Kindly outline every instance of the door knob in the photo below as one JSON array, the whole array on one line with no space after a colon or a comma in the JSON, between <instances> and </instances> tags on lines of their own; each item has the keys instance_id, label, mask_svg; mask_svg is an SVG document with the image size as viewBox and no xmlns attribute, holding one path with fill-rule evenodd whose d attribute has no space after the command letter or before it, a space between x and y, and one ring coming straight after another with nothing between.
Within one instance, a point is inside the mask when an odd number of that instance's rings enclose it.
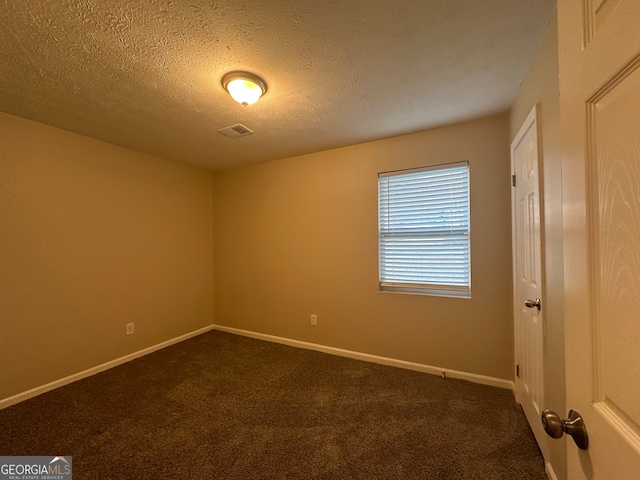
<instances>
[{"instance_id":1,"label":"door knob","mask_svg":"<svg viewBox=\"0 0 640 480\"><path fill-rule=\"evenodd\" d=\"M569 434L580 449L587 449L588 445L588 437L586 427L580 413L570 409L567 419L561 419L557 413L546 408L542 413L541 418L543 426L547 434L551 437L557 439L562 437L564 433Z\"/></svg>"},{"instance_id":2,"label":"door knob","mask_svg":"<svg viewBox=\"0 0 640 480\"><path fill-rule=\"evenodd\" d=\"M541 308L541 302L540 298L536 298L535 300L527 299L524 303L524 305L528 308L537 308L539 312Z\"/></svg>"}]
</instances>

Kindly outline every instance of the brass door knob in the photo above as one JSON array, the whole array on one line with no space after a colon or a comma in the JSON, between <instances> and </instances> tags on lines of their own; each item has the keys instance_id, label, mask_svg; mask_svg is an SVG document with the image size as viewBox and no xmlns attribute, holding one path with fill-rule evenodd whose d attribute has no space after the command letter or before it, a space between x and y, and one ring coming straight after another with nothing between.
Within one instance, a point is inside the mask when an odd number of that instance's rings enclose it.
<instances>
[{"instance_id":1,"label":"brass door knob","mask_svg":"<svg viewBox=\"0 0 640 480\"><path fill-rule=\"evenodd\" d=\"M528 308L536 308L539 312L541 308L541 302L540 298L536 298L535 300L527 299L524 303L524 305Z\"/></svg>"},{"instance_id":2,"label":"brass door knob","mask_svg":"<svg viewBox=\"0 0 640 480\"><path fill-rule=\"evenodd\" d=\"M557 439L562 437L564 433L569 434L580 449L588 449L588 437L586 427L580 413L570 409L567 419L561 419L557 413L546 408L542 413L541 417L542 423L546 433L551 437Z\"/></svg>"}]
</instances>

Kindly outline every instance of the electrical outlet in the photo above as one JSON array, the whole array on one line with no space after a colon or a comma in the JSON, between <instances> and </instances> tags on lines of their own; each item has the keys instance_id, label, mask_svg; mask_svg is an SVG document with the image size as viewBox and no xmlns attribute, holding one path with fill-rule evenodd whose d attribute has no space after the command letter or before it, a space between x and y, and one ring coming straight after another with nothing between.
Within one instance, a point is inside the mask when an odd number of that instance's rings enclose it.
<instances>
[{"instance_id":1,"label":"electrical outlet","mask_svg":"<svg viewBox=\"0 0 640 480\"><path fill-rule=\"evenodd\" d=\"M126 335L130 335L134 334L135 330L134 327L134 323L130 323L126 324Z\"/></svg>"},{"instance_id":2,"label":"electrical outlet","mask_svg":"<svg viewBox=\"0 0 640 480\"><path fill-rule=\"evenodd\" d=\"M310 317L310 324L313 326L317 326L317 315L315 314L311 314Z\"/></svg>"}]
</instances>

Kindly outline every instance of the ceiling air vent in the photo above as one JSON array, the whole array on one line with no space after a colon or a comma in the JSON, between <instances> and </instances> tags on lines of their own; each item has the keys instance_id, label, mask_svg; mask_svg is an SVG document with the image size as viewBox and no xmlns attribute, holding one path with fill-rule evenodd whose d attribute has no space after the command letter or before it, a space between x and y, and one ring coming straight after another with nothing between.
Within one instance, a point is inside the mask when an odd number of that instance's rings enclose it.
<instances>
[{"instance_id":1,"label":"ceiling air vent","mask_svg":"<svg viewBox=\"0 0 640 480\"><path fill-rule=\"evenodd\" d=\"M246 136L255 133L251 129L239 123L234 125L220 129L218 132L228 137L233 139L238 138L242 136Z\"/></svg>"}]
</instances>

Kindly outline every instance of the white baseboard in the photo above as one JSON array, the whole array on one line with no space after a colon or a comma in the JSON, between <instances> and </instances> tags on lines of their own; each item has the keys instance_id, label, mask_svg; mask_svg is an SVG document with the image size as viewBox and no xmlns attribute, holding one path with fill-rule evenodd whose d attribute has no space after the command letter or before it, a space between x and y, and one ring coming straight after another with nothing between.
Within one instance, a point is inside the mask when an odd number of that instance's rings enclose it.
<instances>
[{"instance_id":1,"label":"white baseboard","mask_svg":"<svg viewBox=\"0 0 640 480\"><path fill-rule=\"evenodd\" d=\"M124 356L32 389L0 400L0 410L60 387L120 365L214 329L230 333L258 339L350 358L375 363L407 369L440 376L444 373L447 377L462 379L476 383L514 390L514 382L498 378L465 372L368 354L270 335L218 325L210 325L200 329ZM557 480L550 464L547 464L549 479Z\"/></svg>"},{"instance_id":2,"label":"white baseboard","mask_svg":"<svg viewBox=\"0 0 640 480\"><path fill-rule=\"evenodd\" d=\"M555 473L552 466L549 462L546 462L545 465L545 471L549 479L550 480L558 480L558 478Z\"/></svg>"},{"instance_id":3,"label":"white baseboard","mask_svg":"<svg viewBox=\"0 0 640 480\"><path fill-rule=\"evenodd\" d=\"M211 325L166 341L113 360L77 373L29 390L7 398L0 400L0 410L60 387L107 370L159 350L204 333L213 329L215 325Z\"/></svg>"},{"instance_id":4,"label":"white baseboard","mask_svg":"<svg viewBox=\"0 0 640 480\"><path fill-rule=\"evenodd\" d=\"M213 329L225 332L286 345L350 358L364 361L407 369L440 376L444 373L447 377L461 379L481 384L507 389L514 391L514 382L498 378L443 368L363 353L332 347L265 334L219 325L212 325Z\"/></svg>"}]
</instances>

